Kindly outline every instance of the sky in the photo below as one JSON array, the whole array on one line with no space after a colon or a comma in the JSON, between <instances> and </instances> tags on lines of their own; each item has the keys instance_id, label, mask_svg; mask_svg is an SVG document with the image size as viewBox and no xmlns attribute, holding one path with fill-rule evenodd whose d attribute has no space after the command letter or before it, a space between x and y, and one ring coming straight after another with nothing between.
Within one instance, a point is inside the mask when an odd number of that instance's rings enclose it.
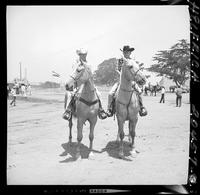
<instances>
[{"instance_id":1,"label":"sky","mask_svg":"<svg viewBox=\"0 0 200 195\"><path fill-rule=\"evenodd\" d=\"M129 45L135 49L132 55L137 61L144 63L145 67L149 67L153 63L152 59L158 51L168 49L182 39L190 40L190 30L188 5L168 5L164 6L7 6L6 20L7 28L7 78L9 82L16 78L20 77L20 67L19 63L21 62L22 72L22 77L24 77L26 72L27 79L32 82L58 81L52 75L52 70L61 74L61 79L63 82L72 71L72 66L77 58L76 50L80 48L84 48L88 50L87 60L91 66L93 71L97 69L97 66L105 60L113 57L120 58L122 54L120 50L125 45Z\"/></svg>"}]
</instances>

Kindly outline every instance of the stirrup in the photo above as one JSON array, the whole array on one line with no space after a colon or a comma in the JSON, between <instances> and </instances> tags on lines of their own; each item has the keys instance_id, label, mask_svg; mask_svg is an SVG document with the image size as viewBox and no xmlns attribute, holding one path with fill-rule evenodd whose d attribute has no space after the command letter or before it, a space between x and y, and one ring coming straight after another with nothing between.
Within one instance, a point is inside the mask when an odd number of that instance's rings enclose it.
<instances>
[{"instance_id":1,"label":"stirrup","mask_svg":"<svg viewBox=\"0 0 200 195\"><path fill-rule=\"evenodd\" d=\"M107 113L107 117L112 117L113 115L112 109L108 109Z\"/></svg>"},{"instance_id":2,"label":"stirrup","mask_svg":"<svg viewBox=\"0 0 200 195\"><path fill-rule=\"evenodd\" d=\"M100 109L98 113L98 117L101 119L106 119L107 117L107 116L106 112L102 109Z\"/></svg>"},{"instance_id":3,"label":"stirrup","mask_svg":"<svg viewBox=\"0 0 200 195\"><path fill-rule=\"evenodd\" d=\"M140 111L139 112L140 116L146 116L147 114L147 109L146 111L145 107L142 107Z\"/></svg>"},{"instance_id":4,"label":"stirrup","mask_svg":"<svg viewBox=\"0 0 200 195\"><path fill-rule=\"evenodd\" d=\"M69 110L67 110L63 113L62 118L66 120L70 120L72 116L72 112Z\"/></svg>"}]
</instances>

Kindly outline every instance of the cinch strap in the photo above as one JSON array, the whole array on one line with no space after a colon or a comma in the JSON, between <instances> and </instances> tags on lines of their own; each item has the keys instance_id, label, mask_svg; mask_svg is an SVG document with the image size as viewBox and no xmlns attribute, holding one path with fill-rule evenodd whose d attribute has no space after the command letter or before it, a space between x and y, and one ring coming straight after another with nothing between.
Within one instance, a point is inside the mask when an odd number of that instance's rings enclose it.
<instances>
[{"instance_id":1,"label":"cinch strap","mask_svg":"<svg viewBox=\"0 0 200 195\"><path fill-rule=\"evenodd\" d=\"M93 105L99 102L99 99L96 100L92 102L89 102L84 99L81 97L80 96L79 101L80 101L84 103L89 106Z\"/></svg>"}]
</instances>

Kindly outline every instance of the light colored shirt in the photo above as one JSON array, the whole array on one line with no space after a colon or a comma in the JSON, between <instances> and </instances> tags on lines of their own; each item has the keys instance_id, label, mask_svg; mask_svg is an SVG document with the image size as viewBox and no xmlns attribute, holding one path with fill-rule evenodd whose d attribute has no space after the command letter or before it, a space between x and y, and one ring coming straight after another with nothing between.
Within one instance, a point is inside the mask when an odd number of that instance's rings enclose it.
<instances>
[{"instance_id":1,"label":"light colored shirt","mask_svg":"<svg viewBox=\"0 0 200 195\"><path fill-rule=\"evenodd\" d=\"M74 71L80 66L78 65L83 65L84 66L85 65L90 68L91 72L92 70L92 66L87 63L89 62L85 61L80 61L78 58L72 66L72 70Z\"/></svg>"},{"instance_id":2,"label":"light colored shirt","mask_svg":"<svg viewBox=\"0 0 200 195\"><path fill-rule=\"evenodd\" d=\"M14 96L16 96L16 89L12 88L11 90L11 94Z\"/></svg>"},{"instance_id":3,"label":"light colored shirt","mask_svg":"<svg viewBox=\"0 0 200 195\"><path fill-rule=\"evenodd\" d=\"M163 87L161 90L161 94L164 94L165 93L165 89Z\"/></svg>"},{"instance_id":4,"label":"light colored shirt","mask_svg":"<svg viewBox=\"0 0 200 195\"><path fill-rule=\"evenodd\" d=\"M176 90L176 94L177 96L181 96L183 91L182 90L181 88L177 88Z\"/></svg>"}]
</instances>

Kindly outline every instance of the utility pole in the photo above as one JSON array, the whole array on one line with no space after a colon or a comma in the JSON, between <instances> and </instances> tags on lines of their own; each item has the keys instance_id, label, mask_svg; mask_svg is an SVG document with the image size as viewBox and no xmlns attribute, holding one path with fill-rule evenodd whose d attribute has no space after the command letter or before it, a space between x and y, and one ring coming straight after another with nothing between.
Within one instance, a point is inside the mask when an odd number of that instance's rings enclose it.
<instances>
[{"instance_id":1,"label":"utility pole","mask_svg":"<svg viewBox=\"0 0 200 195\"><path fill-rule=\"evenodd\" d=\"M22 74L21 65L21 61L20 63L20 82L22 79Z\"/></svg>"},{"instance_id":2,"label":"utility pole","mask_svg":"<svg viewBox=\"0 0 200 195\"><path fill-rule=\"evenodd\" d=\"M25 67L25 80L27 80L27 69Z\"/></svg>"}]
</instances>

